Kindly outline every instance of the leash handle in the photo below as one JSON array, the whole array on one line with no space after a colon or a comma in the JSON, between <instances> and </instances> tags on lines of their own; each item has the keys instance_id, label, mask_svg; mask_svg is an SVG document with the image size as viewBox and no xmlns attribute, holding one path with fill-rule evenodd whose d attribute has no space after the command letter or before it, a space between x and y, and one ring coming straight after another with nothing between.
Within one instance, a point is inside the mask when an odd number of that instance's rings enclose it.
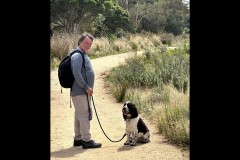
<instances>
[{"instance_id":1,"label":"leash handle","mask_svg":"<svg viewBox=\"0 0 240 160\"><path fill-rule=\"evenodd\" d=\"M102 127L98 117L97 113L94 102L93 97L92 95L92 101L94 108L97 119L101 129L106 137L112 142L119 142L126 136L126 132L121 139L116 141L111 140L106 134Z\"/></svg>"}]
</instances>

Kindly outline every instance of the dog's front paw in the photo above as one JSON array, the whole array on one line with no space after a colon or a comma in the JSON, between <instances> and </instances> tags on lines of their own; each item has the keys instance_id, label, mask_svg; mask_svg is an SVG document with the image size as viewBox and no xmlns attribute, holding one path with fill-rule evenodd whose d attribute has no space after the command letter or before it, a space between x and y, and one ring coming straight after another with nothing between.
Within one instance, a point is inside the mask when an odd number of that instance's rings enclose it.
<instances>
[{"instance_id":1,"label":"dog's front paw","mask_svg":"<svg viewBox=\"0 0 240 160\"><path fill-rule=\"evenodd\" d=\"M125 145L129 145L130 143L131 142L127 141L123 144Z\"/></svg>"},{"instance_id":2,"label":"dog's front paw","mask_svg":"<svg viewBox=\"0 0 240 160\"><path fill-rule=\"evenodd\" d=\"M135 146L137 144L133 142L129 144L131 145L129 146Z\"/></svg>"},{"instance_id":3,"label":"dog's front paw","mask_svg":"<svg viewBox=\"0 0 240 160\"><path fill-rule=\"evenodd\" d=\"M140 142L143 143L149 143L151 141L148 139L144 139Z\"/></svg>"},{"instance_id":4,"label":"dog's front paw","mask_svg":"<svg viewBox=\"0 0 240 160\"><path fill-rule=\"evenodd\" d=\"M129 145L131 146L135 146L136 144L136 140L134 138L132 141L131 140Z\"/></svg>"}]
</instances>

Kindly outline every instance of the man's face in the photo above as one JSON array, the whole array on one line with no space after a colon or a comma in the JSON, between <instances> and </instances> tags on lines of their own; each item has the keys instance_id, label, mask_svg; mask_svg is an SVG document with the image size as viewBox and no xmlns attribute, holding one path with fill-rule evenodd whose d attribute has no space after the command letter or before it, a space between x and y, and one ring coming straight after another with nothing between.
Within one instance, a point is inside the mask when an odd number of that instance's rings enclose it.
<instances>
[{"instance_id":1,"label":"man's face","mask_svg":"<svg viewBox=\"0 0 240 160\"><path fill-rule=\"evenodd\" d=\"M87 52L91 47L92 43L92 41L89 37L85 37L85 38L80 44L80 46L81 50L85 52L86 54Z\"/></svg>"}]
</instances>

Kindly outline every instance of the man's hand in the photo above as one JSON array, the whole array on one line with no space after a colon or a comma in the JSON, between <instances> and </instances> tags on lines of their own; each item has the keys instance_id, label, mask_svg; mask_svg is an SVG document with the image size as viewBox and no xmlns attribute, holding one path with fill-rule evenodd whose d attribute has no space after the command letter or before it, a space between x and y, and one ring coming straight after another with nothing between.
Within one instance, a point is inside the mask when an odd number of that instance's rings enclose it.
<instances>
[{"instance_id":1,"label":"man's hand","mask_svg":"<svg viewBox=\"0 0 240 160\"><path fill-rule=\"evenodd\" d=\"M92 96L93 92L92 88L89 87L86 91L89 96Z\"/></svg>"}]
</instances>

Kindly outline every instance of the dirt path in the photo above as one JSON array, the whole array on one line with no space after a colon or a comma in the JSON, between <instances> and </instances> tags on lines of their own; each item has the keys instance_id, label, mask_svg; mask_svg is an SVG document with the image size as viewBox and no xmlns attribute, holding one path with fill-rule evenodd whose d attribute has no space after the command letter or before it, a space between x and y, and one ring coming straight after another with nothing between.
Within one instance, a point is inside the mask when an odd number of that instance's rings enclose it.
<instances>
[{"instance_id":1,"label":"dirt path","mask_svg":"<svg viewBox=\"0 0 240 160\"><path fill-rule=\"evenodd\" d=\"M57 75L57 70L51 72L51 148L51 160L58 160L62 159L71 160L128 160L132 159L145 160L189 160L189 156L182 153L180 149L175 146L168 144L158 132L156 126L151 122L147 121L147 119L143 117L151 132L151 142L147 144L138 144L135 146L124 146L123 144L126 139L126 136L121 142L110 142L103 133L99 125L94 109L93 110L93 119L91 122L91 129L92 139L102 143L102 147L95 149L83 149L80 147L73 147L73 136L74 132L73 125L73 116L74 112L73 105L70 109L70 102L69 89L63 89L63 93L61 93L61 89ZM103 80L103 74L112 67L124 62L126 57L136 54L134 53L129 53L125 54L120 54L94 59L92 61L96 76L94 92L93 96L97 112L101 125L110 139L116 141L122 138L125 130L125 124L123 120L121 110L123 104L119 103L111 96L109 88L105 84Z\"/></svg>"}]
</instances>

